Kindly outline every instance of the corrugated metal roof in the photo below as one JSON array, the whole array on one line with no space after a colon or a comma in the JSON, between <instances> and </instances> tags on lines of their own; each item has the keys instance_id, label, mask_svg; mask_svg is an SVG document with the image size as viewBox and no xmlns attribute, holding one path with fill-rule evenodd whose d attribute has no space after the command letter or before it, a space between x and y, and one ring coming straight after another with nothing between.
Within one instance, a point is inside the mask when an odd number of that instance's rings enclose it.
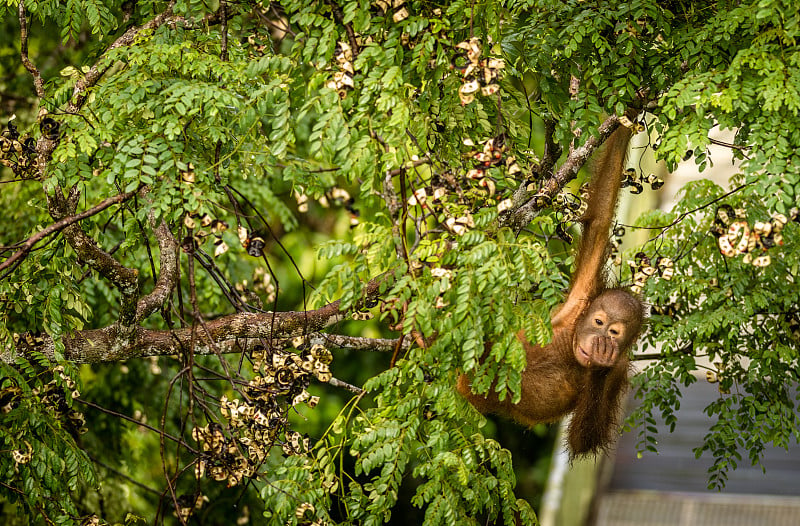
<instances>
[{"instance_id":1,"label":"corrugated metal roof","mask_svg":"<svg viewBox=\"0 0 800 526\"><path fill-rule=\"evenodd\" d=\"M756 496L733 496L722 495L680 494L656 492L617 491L603 495L599 502L596 525L612 526L797 526L800 522L800 499L795 498Z\"/></svg>"},{"instance_id":2,"label":"corrugated metal roof","mask_svg":"<svg viewBox=\"0 0 800 526\"><path fill-rule=\"evenodd\" d=\"M720 395L716 385L701 380L682 390L681 407L676 413L677 421L675 432L669 433L667 427L659 423L658 454L644 452L641 458L637 458L636 444L639 439L636 430L623 434L618 445L609 486L609 490L659 490L671 492L694 492L715 494L719 492L707 490L708 469L712 464L712 458L707 454L696 460L692 450L703 444L703 438L715 420L703 413L703 409ZM800 497L800 446L793 444L787 449L767 446L762 462L766 472L759 466L752 466L745 451L736 470L729 473L729 479L724 489L724 493L779 495Z\"/></svg>"},{"instance_id":3,"label":"corrugated metal roof","mask_svg":"<svg viewBox=\"0 0 800 526\"><path fill-rule=\"evenodd\" d=\"M674 434L662 425L658 437L658 455L644 452L641 458L637 457L636 444L639 439L636 430L623 435L618 445L607 487L597 495L594 526L740 526L800 526L800 446L794 444L787 450L768 446L762 461L765 472L758 466L751 466L745 453L738 469L730 472L728 481L723 491L707 490L708 470L713 461L707 454L696 460L691 449L700 446L713 420L703 413L703 409L719 395L716 385L701 381L683 390L680 410L676 413L678 421Z\"/></svg>"}]
</instances>

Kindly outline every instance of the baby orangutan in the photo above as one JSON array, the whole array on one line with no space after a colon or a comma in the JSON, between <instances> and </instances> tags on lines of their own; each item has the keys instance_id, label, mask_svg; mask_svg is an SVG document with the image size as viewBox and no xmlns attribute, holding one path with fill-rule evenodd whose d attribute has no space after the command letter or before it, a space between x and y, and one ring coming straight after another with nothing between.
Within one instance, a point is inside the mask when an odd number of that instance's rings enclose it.
<instances>
[{"instance_id":1,"label":"baby orangutan","mask_svg":"<svg viewBox=\"0 0 800 526\"><path fill-rule=\"evenodd\" d=\"M522 373L520 403L512 404L509 396L501 402L492 390L485 396L471 393L469 377L460 375L456 388L480 413L494 413L507 416L524 425L552 422L569 413L573 413L569 430L568 443L573 455L594 454L609 446L616 435L619 403L627 385L628 351L639 335L645 311L640 300L630 292L620 289L606 289L603 267L606 257L609 230L614 213L623 171L623 165L631 131L621 125L608 139L595 168L587 210L582 219L584 230L568 297L552 318L553 340L546 346L532 345L521 331L517 336L526 351L527 366Z\"/></svg>"}]
</instances>

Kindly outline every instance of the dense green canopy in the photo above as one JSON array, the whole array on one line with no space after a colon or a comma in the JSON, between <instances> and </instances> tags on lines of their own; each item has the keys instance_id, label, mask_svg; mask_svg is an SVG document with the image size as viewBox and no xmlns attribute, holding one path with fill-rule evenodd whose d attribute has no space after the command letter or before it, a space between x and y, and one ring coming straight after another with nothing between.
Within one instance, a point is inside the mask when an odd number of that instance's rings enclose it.
<instances>
[{"instance_id":1,"label":"dense green canopy","mask_svg":"<svg viewBox=\"0 0 800 526\"><path fill-rule=\"evenodd\" d=\"M550 339L549 315L568 287L573 252L569 244L580 209L580 170L631 107L640 113L633 125L649 133L648 150L671 167L686 157L706 168L712 127L736 130L731 150L740 162L727 190L703 179L686 186L674 211L648 211L625 231L646 231L648 241L623 253L609 272L622 285L633 285L653 308L639 349L657 357L636 379L643 402L635 416L643 450L656 448L655 412L672 426L680 389L704 366L721 391L706 409L717 420L696 452L714 457L709 484L718 488L745 455L756 462L763 448L798 441L799 235L794 207L800 186L800 15L794 1L666 2L344 0L260 2L9 0L0 4L0 207L0 371L0 494L8 521L71 525L91 516L114 521L230 523L238 518L273 524L381 524L411 503L428 524L533 523L534 511L516 492L512 456L493 436L493 428L452 389L459 370L475 375L474 387L517 399L525 355L515 335L521 329L536 343ZM627 177L634 191L653 179L636 165ZM533 443L542 429L521 437Z\"/></svg>"}]
</instances>

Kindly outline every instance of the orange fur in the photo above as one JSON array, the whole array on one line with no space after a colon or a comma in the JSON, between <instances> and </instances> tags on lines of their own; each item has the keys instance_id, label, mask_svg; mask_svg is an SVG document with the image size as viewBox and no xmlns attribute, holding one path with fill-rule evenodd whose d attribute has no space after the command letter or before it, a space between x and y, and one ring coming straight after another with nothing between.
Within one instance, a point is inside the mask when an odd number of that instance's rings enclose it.
<instances>
[{"instance_id":1,"label":"orange fur","mask_svg":"<svg viewBox=\"0 0 800 526\"><path fill-rule=\"evenodd\" d=\"M573 413L568 440L573 455L596 453L608 447L616 434L619 403L627 385L628 349L638 335L643 316L642 303L630 293L616 289L606 292L604 269L609 231L614 215L631 131L621 125L608 139L595 165L587 211L582 220L584 231L568 297L552 318L553 336L551 343L545 346L532 345L521 333L517 335L526 350L527 365L522 374L522 390L520 403L513 404L507 399L501 402L493 391L485 396L472 393L468 376L460 375L456 388L479 411L507 416L524 425L555 421L567 413ZM611 362L606 355L586 349L595 338L618 342L618 353ZM608 334L612 328L622 327L623 333L618 340ZM599 326L593 326L598 320L604 322ZM583 364L577 359L588 360L588 364Z\"/></svg>"}]
</instances>

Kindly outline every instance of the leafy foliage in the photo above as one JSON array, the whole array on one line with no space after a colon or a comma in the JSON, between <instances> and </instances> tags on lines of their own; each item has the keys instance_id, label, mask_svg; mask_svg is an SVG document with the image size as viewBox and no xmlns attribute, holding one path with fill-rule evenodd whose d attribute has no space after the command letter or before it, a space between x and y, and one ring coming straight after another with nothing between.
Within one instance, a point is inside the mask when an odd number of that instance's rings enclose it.
<instances>
[{"instance_id":1,"label":"leafy foliage","mask_svg":"<svg viewBox=\"0 0 800 526\"><path fill-rule=\"evenodd\" d=\"M0 235L0 329L2 422L1 494L35 523L67 523L95 515L122 523L128 510L160 522L231 518L226 502L237 502L241 520L262 512L278 524L380 524L397 515L404 499L422 511L424 524L534 523L533 509L516 492L510 453L493 438L490 425L452 389L458 371L473 374L475 390L517 400L525 356L516 334L541 343L550 339L549 316L568 286L572 197L535 198L575 177L608 118L632 107L642 110L654 153L671 167L688 156L705 170L712 127L736 129L732 150L740 167L729 192L707 181L692 182L673 211L645 213L634 225L654 235L630 253L671 259L675 276L638 281L635 268L614 269L622 284L636 283L654 308L641 347L660 354L636 379L642 402L631 423L640 423L642 449L655 450L657 411L673 429L681 391L704 367L721 389L706 411L717 419L695 452L714 458L709 483L717 488L744 457L756 463L765 447L799 440L797 403L799 234L792 210L800 190L798 62L800 15L790 2L696 2L427 1L113 2L43 1L0 5L3 70L15 73L0 80L4 118L0 201L7 213ZM762 247L772 264L757 267L745 256L720 253L719 210L723 204L739 210L751 229L783 214L782 243ZM125 492L97 488L99 478L122 486ZM536 214L514 221L534 204Z\"/></svg>"}]
</instances>

